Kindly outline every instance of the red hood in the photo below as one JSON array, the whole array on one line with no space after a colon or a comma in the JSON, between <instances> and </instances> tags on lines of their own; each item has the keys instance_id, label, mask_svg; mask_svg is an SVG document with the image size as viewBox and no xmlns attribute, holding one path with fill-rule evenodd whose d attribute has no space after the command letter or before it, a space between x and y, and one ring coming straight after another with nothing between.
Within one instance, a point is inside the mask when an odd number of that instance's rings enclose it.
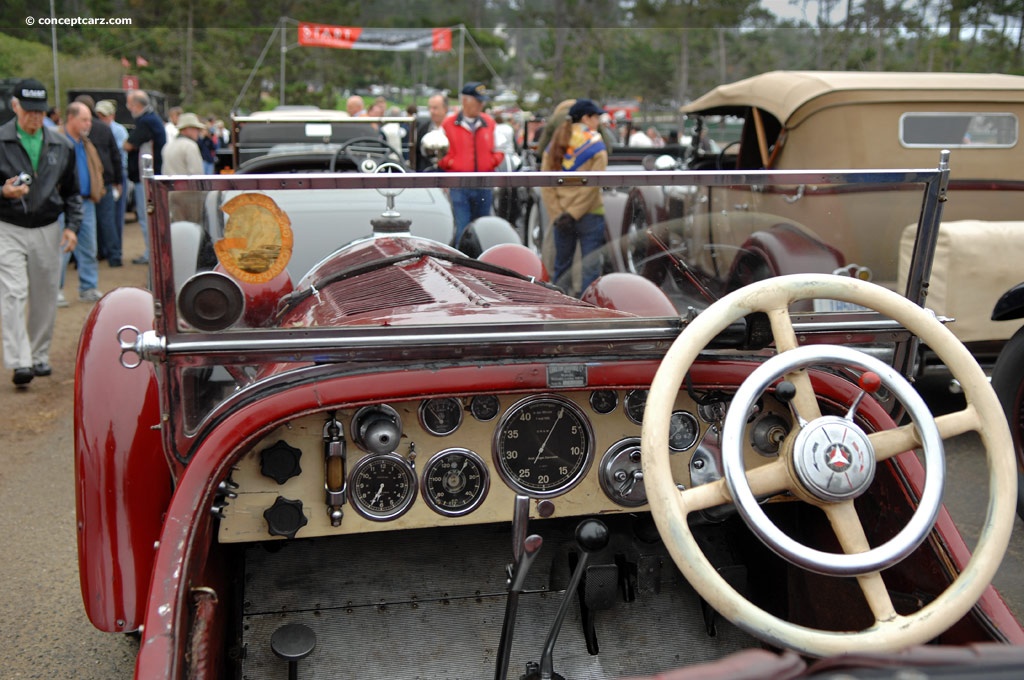
<instances>
[{"instance_id":1,"label":"red hood","mask_svg":"<svg viewBox=\"0 0 1024 680\"><path fill-rule=\"evenodd\" d=\"M632 314L599 308L563 294L555 289L503 270L466 258L453 249L432 241L404 236L399 238L379 237L356 244L317 266L303 280L293 295L291 305L279 314L278 325L297 327L361 325L412 325L428 323L501 323L528 321L622 318Z\"/></svg>"}]
</instances>

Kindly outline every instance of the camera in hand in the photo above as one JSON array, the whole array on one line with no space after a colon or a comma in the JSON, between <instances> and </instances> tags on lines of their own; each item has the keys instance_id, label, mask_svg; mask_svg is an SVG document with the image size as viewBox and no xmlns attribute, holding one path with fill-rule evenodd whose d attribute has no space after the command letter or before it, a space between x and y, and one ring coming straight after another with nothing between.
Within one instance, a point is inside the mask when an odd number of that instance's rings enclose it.
<instances>
[{"instance_id":1,"label":"camera in hand","mask_svg":"<svg viewBox=\"0 0 1024 680\"><path fill-rule=\"evenodd\" d=\"M32 177L29 173L22 172L17 176L12 184L13 186L30 185L32 184Z\"/></svg>"}]
</instances>

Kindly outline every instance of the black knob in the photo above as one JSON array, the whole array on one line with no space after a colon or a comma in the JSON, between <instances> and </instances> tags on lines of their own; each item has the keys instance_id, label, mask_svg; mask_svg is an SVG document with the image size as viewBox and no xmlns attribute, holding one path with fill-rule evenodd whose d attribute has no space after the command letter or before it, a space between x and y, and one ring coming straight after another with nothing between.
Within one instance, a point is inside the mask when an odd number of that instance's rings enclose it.
<instances>
[{"instance_id":1,"label":"black knob","mask_svg":"<svg viewBox=\"0 0 1024 680\"><path fill-rule=\"evenodd\" d=\"M307 524L308 520L304 514L302 500L292 500L278 496L273 505L265 510L263 514L268 526L268 534L282 536L290 539L295 537L296 532Z\"/></svg>"},{"instance_id":2,"label":"black knob","mask_svg":"<svg viewBox=\"0 0 1024 680\"><path fill-rule=\"evenodd\" d=\"M582 522L577 526L576 533L576 540L582 550L588 553L595 553L601 551L608 545L609 539L609 531L606 525L601 521L594 519L589 519Z\"/></svg>"},{"instance_id":3,"label":"black knob","mask_svg":"<svg viewBox=\"0 0 1024 680\"><path fill-rule=\"evenodd\" d=\"M271 636L271 648L275 655L289 663L289 680L297 679L297 667L298 661L306 657L316 648L316 636L313 630L302 624L287 624L277 629Z\"/></svg>"},{"instance_id":4,"label":"black knob","mask_svg":"<svg viewBox=\"0 0 1024 680\"><path fill-rule=\"evenodd\" d=\"M781 401L788 404L796 395L796 387L791 381L782 381L776 386L775 395Z\"/></svg>"},{"instance_id":5,"label":"black knob","mask_svg":"<svg viewBox=\"0 0 1024 680\"><path fill-rule=\"evenodd\" d=\"M299 461L302 453L300 449L291 446L282 440L261 451L261 474L273 479L279 484L283 484L289 479L302 473Z\"/></svg>"}]
</instances>

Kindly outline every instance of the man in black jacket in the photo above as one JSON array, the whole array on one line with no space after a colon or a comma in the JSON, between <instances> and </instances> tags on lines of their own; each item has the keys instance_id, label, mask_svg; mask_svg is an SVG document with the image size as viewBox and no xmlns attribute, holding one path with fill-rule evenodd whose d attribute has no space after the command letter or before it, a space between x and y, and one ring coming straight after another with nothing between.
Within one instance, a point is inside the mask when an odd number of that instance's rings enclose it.
<instances>
[{"instance_id":1,"label":"man in black jacket","mask_svg":"<svg viewBox=\"0 0 1024 680\"><path fill-rule=\"evenodd\" d=\"M0 127L0 179L4 179L0 201L0 320L5 367L14 369L13 382L19 388L26 386L35 376L50 376L49 350L54 328L62 248L66 253L74 250L82 217L82 199L79 187L74 149L64 135L43 127L42 119L48 107L46 87L36 79L24 79L16 85L10 104L17 117ZM57 219L62 212L65 216L63 230Z\"/></svg>"},{"instance_id":2,"label":"man in black jacket","mask_svg":"<svg viewBox=\"0 0 1024 680\"><path fill-rule=\"evenodd\" d=\"M145 186L143 179L142 155L152 155L154 174L161 175L162 163L162 149L166 142L166 134L164 123L151 107L148 94L141 90L130 90L126 96L126 106L133 116L135 126L122 148L128 153L128 169L129 179L134 183L135 199L135 212L144 237L145 251L143 255L132 260L133 264L149 264L149 236Z\"/></svg>"}]
</instances>

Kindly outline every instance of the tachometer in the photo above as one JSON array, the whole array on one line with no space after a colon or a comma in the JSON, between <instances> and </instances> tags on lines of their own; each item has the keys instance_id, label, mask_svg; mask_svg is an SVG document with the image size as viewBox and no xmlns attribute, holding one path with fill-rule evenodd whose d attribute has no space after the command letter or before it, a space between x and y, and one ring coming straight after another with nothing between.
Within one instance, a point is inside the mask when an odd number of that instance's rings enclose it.
<instances>
[{"instance_id":1,"label":"tachometer","mask_svg":"<svg viewBox=\"0 0 1024 680\"><path fill-rule=\"evenodd\" d=\"M362 458L354 467L351 473L349 486L352 491L353 505L359 514L374 521L384 521L399 517L409 509L417 493L416 477L413 467L405 458L393 453L379 455L372 455Z\"/></svg>"},{"instance_id":2,"label":"tachometer","mask_svg":"<svg viewBox=\"0 0 1024 680\"><path fill-rule=\"evenodd\" d=\"M500 476L511 488L533 497L552 497L571 489L581 480L591 463L594 443L594 435L590 424L582 410L570 400L554 395L542 395L527 398L512 406L501 419L495 435L494 448L495 463Z\"/></svg>"},{"instance_id":3,"label":"tachometer","mask_svg":"<svg viewBox=\"0 0 1024 680\"><path fill-rule=\"evenodd\" d=\"M483 460L475 453L467 449L453 448L438 453L427 462L422 476L423 498L429 507L440 514L447 516L461 516L469 513L478 507L486 496L489 486L489 477Z\"/></svg>"}]
</instances>

